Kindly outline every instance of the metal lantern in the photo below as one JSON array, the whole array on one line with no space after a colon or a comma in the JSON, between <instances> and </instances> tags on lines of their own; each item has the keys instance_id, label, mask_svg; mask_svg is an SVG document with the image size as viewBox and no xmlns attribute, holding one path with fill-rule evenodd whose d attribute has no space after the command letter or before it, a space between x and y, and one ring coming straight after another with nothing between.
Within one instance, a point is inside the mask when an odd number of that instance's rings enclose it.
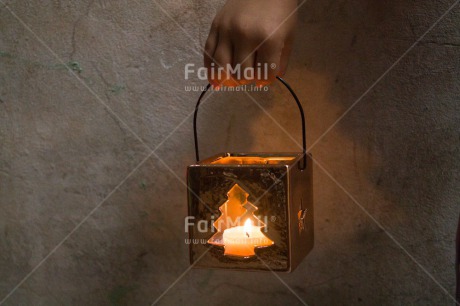
<instances>
[{"instance_id":1,"label":"metal lantern","mask_svg":"<svg viewBox=\"0 0 460 306\"><path fill-rule=\"evenodd\" d=\"M305 120L302 107L295 93L285 81L278 77L277 79L288 89L296 101L301 114L302 128L302 153L221 153L203 160L199 160L198 138L196 124L200 102L210 85L201 93L195 109L194 124L195 149L197 162L187 168L188 197L189 214L186 220L185 229L189 234L190 262L194 267L251 270L292 271L313 248L314 240L313 215L312 170L311 156L306 153Z\"/></svg>"}]
</instances>

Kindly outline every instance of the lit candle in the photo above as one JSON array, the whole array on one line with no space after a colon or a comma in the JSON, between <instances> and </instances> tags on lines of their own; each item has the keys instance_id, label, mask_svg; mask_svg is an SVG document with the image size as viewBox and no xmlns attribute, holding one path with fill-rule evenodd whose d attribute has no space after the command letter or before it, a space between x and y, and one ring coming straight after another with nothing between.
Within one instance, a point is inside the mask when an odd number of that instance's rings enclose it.
<instances>
[{"instance_id":1,"label":"lit candle","mask_svg":"<svg viewBox=\"0 0 460 306\"><path fill-rule=\"evenodd\" d=\"M223 241L225 250L223 254L228 255L243 257L249 257L255 255L254 249L257 247L264 247L269 246L274 244L274 242L268 238L260 231L261 227L252 225L252 221L248 218L245 222L244 226L238 226L231 228L225 230L223 234Z\"/></svg>"}]
</instances>

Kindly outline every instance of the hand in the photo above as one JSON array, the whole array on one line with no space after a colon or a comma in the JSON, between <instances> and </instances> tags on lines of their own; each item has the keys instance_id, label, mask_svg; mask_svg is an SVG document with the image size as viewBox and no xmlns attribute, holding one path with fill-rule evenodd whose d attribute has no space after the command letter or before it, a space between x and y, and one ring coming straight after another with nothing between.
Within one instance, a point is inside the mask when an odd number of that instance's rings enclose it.
<instances>
[{"instance_id":1,"label":"hand","mask_svg":"<svg viewBox=\"0 0 460 306\"><path fill-rule=\"evenodd\" d=\"M293 36L297 18L296 10L297 6L297 0L228 0L224 6L216 16L214 20L205 46L204 63L208 71L209 82L215 87L226 86L236 86L250 83L255 81L257 86L263 86L272 82L277 75L283 75L286 69L290 52L292 47ZM240 65L239 74L234 70ZM249 73L251 67L254 74Z\"/></svg>"}]
</instances>

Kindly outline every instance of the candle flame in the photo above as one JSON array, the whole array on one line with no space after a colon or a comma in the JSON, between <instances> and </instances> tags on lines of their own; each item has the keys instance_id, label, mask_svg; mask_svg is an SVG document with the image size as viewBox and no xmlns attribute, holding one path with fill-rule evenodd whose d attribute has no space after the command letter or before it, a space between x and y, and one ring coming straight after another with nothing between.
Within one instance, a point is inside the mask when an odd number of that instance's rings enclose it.
<instances>
[{"instance_id":1,"label":"candle flame","mask_svg":"<svg viewBox=\"0 0 460 306\"><path fill-rule=\"evenodd\" d=\"M247 236L250 237L249 232L251 232L252 226L252 221L249 219L248 218L245 222L244 226L244 230Z\"/></svg>"}]
</instances>

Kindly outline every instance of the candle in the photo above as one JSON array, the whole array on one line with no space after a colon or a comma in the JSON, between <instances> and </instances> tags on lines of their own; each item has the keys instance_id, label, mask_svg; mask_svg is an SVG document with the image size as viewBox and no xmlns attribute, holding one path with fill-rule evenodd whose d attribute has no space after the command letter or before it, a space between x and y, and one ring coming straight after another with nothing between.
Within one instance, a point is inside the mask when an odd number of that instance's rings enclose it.
<instances>
[{"instance_id":1,"label":"candle","mask_svg":"<svg viewBox=\"0 0 460 306\"><path fill-rule=\"evenodd\" d=\"M228 255L243 257L250 257L255 255L254 249L257 247L264 247L269 246L274 244L274 242L265 236L261 231L261 227L252 225L252 221L248 218L245 222L244 226L237 226L232 228L226 229L223 233L223 241L225 250L223 254Z\"/></svg>"}]
</instances>

